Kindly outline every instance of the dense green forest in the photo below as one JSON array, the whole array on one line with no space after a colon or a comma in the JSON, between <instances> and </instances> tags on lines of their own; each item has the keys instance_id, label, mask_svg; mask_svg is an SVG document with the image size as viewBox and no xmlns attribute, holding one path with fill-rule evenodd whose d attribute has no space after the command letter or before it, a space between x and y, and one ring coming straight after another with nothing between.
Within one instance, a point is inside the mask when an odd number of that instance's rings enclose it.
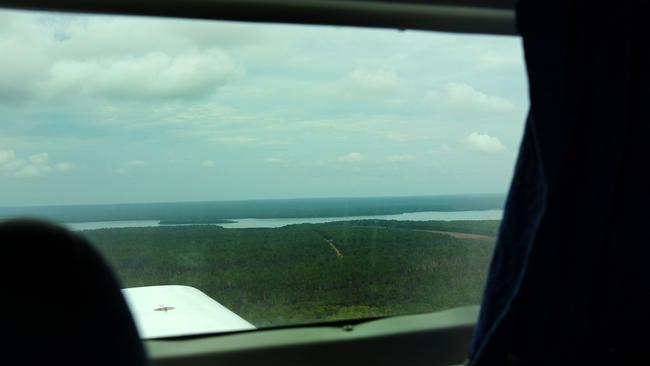
<instances>
[{"instance_id":1,"label":"dense green forest","mask_svg":"<svg viewBox=\"0 0 650 366\"><path fill-rule=\"evenodd\" d=\"M103 229L83 232L105 256L117 272L125 287L173 284L196 287L257 326L435 311L479 302L494 243L493 235L498 227L498 221L412 222L366 220L319 224L302 224L269 229L227 229L210 225ZM439 231L478 233L489 235L463 239Z\"/></svg>"},{"instance_id":2,"label":"dense green forest","mask_svg":"<svg viewBox=\"0 0 650 366\"><path fill-rule=\"evenodd\" d=\"M366 219L368 220L359 220L343 221L330 223L330 225L339 225L345 227L354 227L397 228L421 230L452 232L483 235L487 236L496 237L500 224L500 220L479 220L433 221L418 221Z\"/></svg>"}]
</instances>

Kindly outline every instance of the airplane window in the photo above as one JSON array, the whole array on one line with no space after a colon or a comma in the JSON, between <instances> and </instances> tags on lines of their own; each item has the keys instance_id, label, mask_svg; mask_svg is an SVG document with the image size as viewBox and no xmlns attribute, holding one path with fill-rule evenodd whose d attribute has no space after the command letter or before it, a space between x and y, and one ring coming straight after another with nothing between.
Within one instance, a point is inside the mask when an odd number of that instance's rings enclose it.
<instances>
[{"instance_id":1,"label":"airplane window","mask_svg":"<svg viewBox=\"0 0 650 366\"><path fill-rule=\"evenodd\" d=\"M129 17L74 15L6 10L0 12L0 219L31 216L57 222L88 238L115 269L144 338L243 330L282 325L438 311L479 302L522 132L528 96L520 40L510 37L343 27L282 25Z\"/></svg>"}]
</instances>

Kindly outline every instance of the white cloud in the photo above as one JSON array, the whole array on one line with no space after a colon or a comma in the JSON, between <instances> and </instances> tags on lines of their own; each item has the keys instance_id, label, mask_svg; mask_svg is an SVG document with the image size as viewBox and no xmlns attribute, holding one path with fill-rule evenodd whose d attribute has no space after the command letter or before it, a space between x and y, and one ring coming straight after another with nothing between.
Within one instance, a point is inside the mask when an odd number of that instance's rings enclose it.
<instances>
[{"instance_id":1,"label":"white cloud","mask_svg":"<svg viewBox=\"0 0 650 366\"><path fill-rule=\"evenodd\" d=\"M125 163L125 166L132 167L144 166L148 164L144 161L140 160L132 160Z\"/></svg>"},{"instance_id":2,"label":"white cloud","mask_svg":"<svg viewBox=\"0 0 650 366\"><path fill-rule=\"evenodd\" d=\"M474 151L485 153L492 154L498 153L505 150L506 148L500 141L497 137L492 137L486 134L482 134L475 132L473 132L464 139L463 142L464 146L469 150Z\"/></svg>"},{"instance_id":3,"label":"white cloud","mask_svg":"<svg viewBox=\"0 0 650 366\"><path fill-rule=\"evenodd\" d=\"M146 162L142 160L132 160L126 162L121 166L115 170L115 173L121 175L125 175L129 173L134 170L139 169L147 165L147 162Z\"/></svg>"},{"instance_id":4,"label":"white cloud","mask_svg":"<svg viewBox=\"0 0 650 366\"><path fill-rule=\"evenodd\" d=\"M386 159L390 162L404 162L411 161L415 160L415 157L411 155L407 154L400 154L396 155L393 155L387 158L389 159Z\"/></svg>"},{"instance_id":5,"label":"white cloud","mask_svg":"<svg viewBox=\"0 0 650 366\"><path fill-rule=\"evenodd\" d=\"M17 157L13 150L0 150L0 173L7 176L19 178L22 177L37 177L49 174L54 171L57 172L67 172L74 169L74 164L67 162L60 162L52 165L49 160L49 154L44 152L31 155L25 159Z\"/></svg>"},{"instance_id":6,"label":"white cloud","mask_svg":"<svg viewBox=\"0 0 650 366\"><path fill-rule=\"evenodd\" d=\"M84 94L117 98L168 97L194 97L209 94L229 79L235 73L235 67L227 54L218 50L207 50L200 52L196 51L177 55L171 55L161 52L153 52L145 55L95 60L75 60L65 59L57 61L51 66L49 78L44 84L44 88L51 97L72 92L80 92Z\"/></svg>"},{"instance_id":7,"label":"white cloud","mask_svg":"<svg viewBox=\"0 0 650 366\"><path fill-rule=\"evenodd\" d=\"M15 160L15 155L14 151L10 150L0 150L0 165L3 165L12 161Z\"/></svg>"},{"instance_id":8,"label":"white cloud","mask_svg":"<svg viewBox=\"0 0 650 366\"><path fill-rule=\"evenodd\" d=\"M246 144L251 143L257 141L257 139L243 136L234 136L232 137L220 137L213 139L217 142L221 143L242 144Z\"/></svg>"},{"instance_id":9,"label":"white cloud","mask_svg":"<svg viewBox=\"0 0 650 366\"><path fill-rule=\"evenodd\" d=\"M71 163L65 162L61 162L63 163L56 163L58 164L54 165L54 169L60 172L67 172L73 170L75 167L75 165Z\"/></svg>"},{"instance_id":10,"label":"white cloud","mask_svg":"<svg viewBox=\"0 0 650 366\"><path fill-rule=\"evenodd\" d=\"M49 160L49 155L46 153L38 153L40 154L36 154L29 157L29 161L34 164L47 164Z\"/></svg>"},{"instance_id":11,"label":"white cloud","mask_svg":"<svg viewBox=\"0 0 650 366\"><path fill-rule=\"evenodd\" d=\"M213 168L217 165L216 164L214 161L210 160L206 160L201 163L201 166L207 168Z\"/></svg>"},{"instance_id":12,"label":"white cloud","mask_svg":"<svg viewBox=\"0 0 650 366\"><path fill-rule=\"evenodd\" d=\"M479 56L478 59L482 65L490 67L523 67L524 59L520 49L515 48L515 49L508 48L499 52L493 50L487 51Z\"/></svg>"},{"instance_id":13,"label":"white cloud","mask_svg":"<svg viewBox=\"0 0 650 366\"><path fill-rule=\"evenodd\" d=\"M453 82L446 84L445 88L446 92L445 96L448 103L451 107L465 109L475 109L487 111L509 111L514 109L514 104L510 101L501 97L484 93L475 89L470 85L463 83L457 83Z\"/></svg>"},{"instance_id":14,"label":"white cloud","mask_svg":"<svg viewBox=\"0 0 650 366\"><path fill-rule=\"evenodd\" d=\"M360 162L364 159L362 155L363 154L361 154L357 152L353 152L346 155L338 157L337 161L341 162L350 163L356 163Z\"/></svg>"},{"instance_id":15,"label":"white cloud","mask_svg":"<svg viewBox=\"0 0 650 366\"><path fill-rule=\"evenodd\" d=\"M276 157L270 157L264 160L267 162L273 164L279 164L284 162L284 159Z\"/></svg>"},{"instance_id":16,"label":"white cloud","mask_svg":"<svg viewBox=\"0 0 650 366\"><path fill-rule=\"evenodd\" d=\"M393 133L389 133L385 135L385 138L392 141L401 142L407 141L409 138L409 137L403 134Z\"/></svg>"},{"instance_id":17,"label":"white cloud","mask_svg":"<svg viewBox=\"0 0 650 366\"><path fill-rule=\"evenodd\" d=\"M4 22L0 50L0 102L21 99L84 95L117 98L190 98L208 95L233 77L242 73L243 69L236 66L230 56L232 47L239 42L249 42L252 38L252 32L247 32L236 25L228 26L199 22L101 17L47 15L23 13L8 14L3 12L0 16L0 22ZM122 42L113 35L128 32L129 42ZM242 37L236 36L237 30L248 35Z\"/></svg>"},{"instance_id":18,"label":"white cloud","mask_svg":"<svg viewBox=\"0 0 650 366\"><path fill-rule=\"evenodd\" d=\"M399 142L407 142L427 140L431 138L429 135L416 132L405 133L401 132L389 132L382 136L390 141Z\"/></svg>"},{"instance_id":19,"label":"white cloud","mask_svg":"<svg viewBox=\"0 0 650 366\"><path fill-rule=\"evenodd\" d=\"M448 145L443 143L436 148L429 151L430 154L447 154L451 152L452 152L453 149Z\"/></svg>"},{"instance_id":20,"label":"white cloud","mask_svg":"<svg viewBox=\"0 0 650 366\"><path fill-rule=\"evenodd\" d=\"M357 68L350 73L349 78L353 85L364 91L376 93L383 93L392 92L399 88L401 82L399 77L395 72L382 69L375 69Z\"/></svg>"}]
</instances>

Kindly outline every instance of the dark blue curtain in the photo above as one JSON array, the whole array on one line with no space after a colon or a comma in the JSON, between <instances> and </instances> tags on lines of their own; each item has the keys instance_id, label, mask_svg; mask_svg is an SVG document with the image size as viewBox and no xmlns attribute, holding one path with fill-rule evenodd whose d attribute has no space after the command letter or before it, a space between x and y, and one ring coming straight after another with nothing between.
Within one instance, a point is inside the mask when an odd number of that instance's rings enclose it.
<instances>
[{"instance_id":1,"label":"dark blue curtain","mask_svg":"<svg viewBox=\"0 0 650 366\"><path fill-rule=\"evenodd\" d=\"M517 24L523 40L529 80L530 109L523 141L487 283L479 319L470 353L471 365L536 364L542 365L623 364L644 358L650 323L650 233L649 229L650 189L650 59L647 26L650 22L649 2L641 0L612 2L556 0L521 0L517 5Z\"/></svg>"}]
</instances>

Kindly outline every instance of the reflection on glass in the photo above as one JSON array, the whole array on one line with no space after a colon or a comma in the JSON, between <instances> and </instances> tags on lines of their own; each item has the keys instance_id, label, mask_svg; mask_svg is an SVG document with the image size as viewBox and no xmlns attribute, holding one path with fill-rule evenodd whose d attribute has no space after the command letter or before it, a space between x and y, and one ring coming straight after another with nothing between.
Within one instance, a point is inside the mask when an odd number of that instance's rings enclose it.
<instances>
[{"instance_id":1,"label":"reflection on glass","mask_svg":"<svg viewBox=\"0 0 650 366\"><path fill-rule=\"evenodd\" d=\"M172 309L142 316L173 315L180 307L166 303L149 308L144 303L165 296L175 303L212 301L209 314L222 308L256 327L435 311L479 302L521 134L526 106L523 64L519 42L513 38L388 30L72 15L2 11L0 15L0 158L0 218L32 216L58 222L89 238L110 262L126 288L145 288L125 291L133 308Z\"/></svg>"}]
</instances>

